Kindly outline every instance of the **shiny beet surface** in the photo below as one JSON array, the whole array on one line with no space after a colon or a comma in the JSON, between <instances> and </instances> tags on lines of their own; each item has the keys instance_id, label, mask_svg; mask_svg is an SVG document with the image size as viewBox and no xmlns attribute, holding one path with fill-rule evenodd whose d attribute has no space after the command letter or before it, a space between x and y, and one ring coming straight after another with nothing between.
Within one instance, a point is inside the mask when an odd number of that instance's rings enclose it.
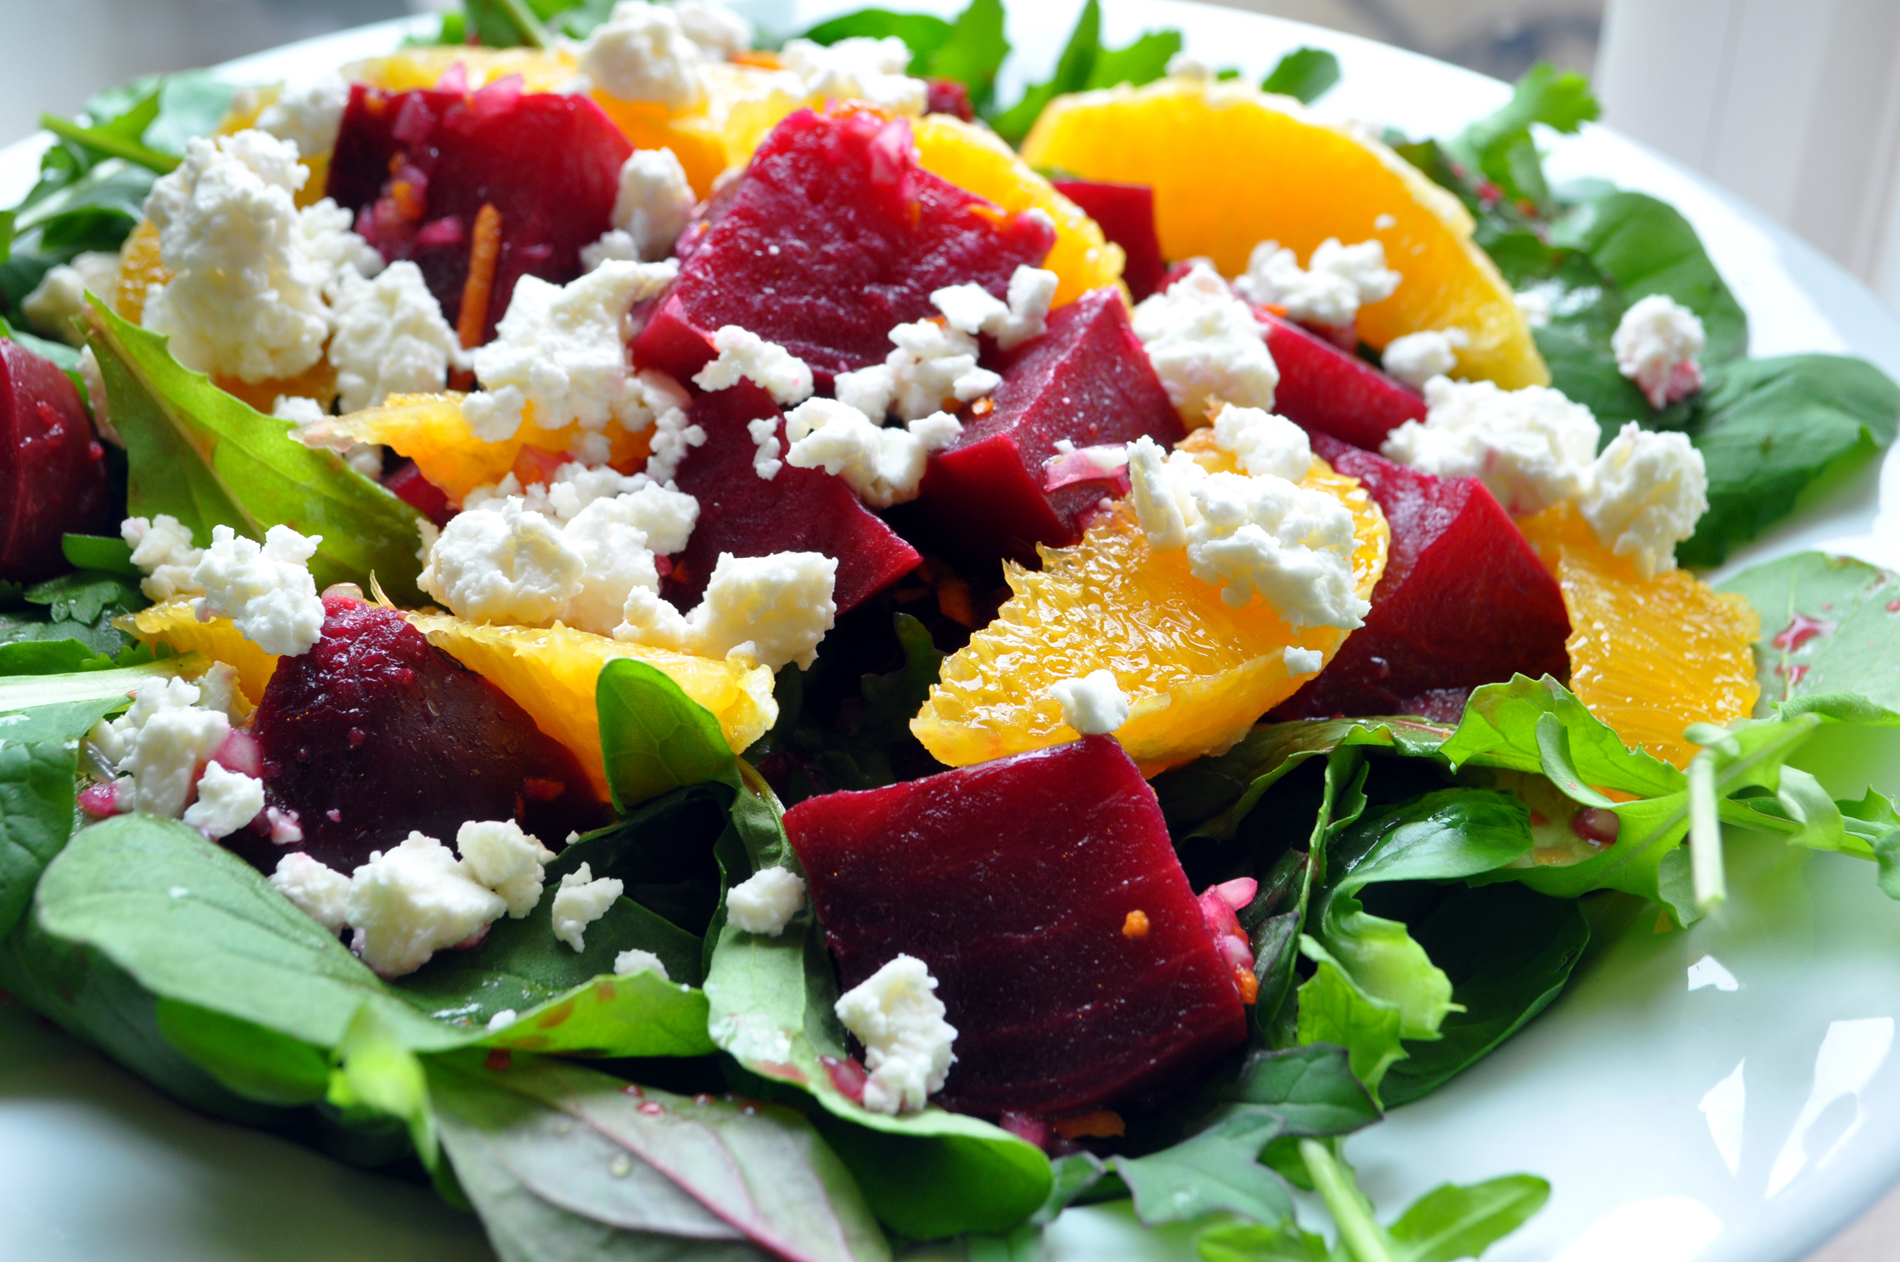
<instances>
[{"instance_id":1,"label":"shiny beet surface","mask_svg":"<svg viewBox=\"0 0 1900 1262\"><path fill-rule=\"evenodd\" d=\"M64 533L99 533L111 528L108 481L103 449L96 439L87 412L73 383L52 362L8 339L0 338L0 581L36 581L70 569L62 556L61 537Z\"/></svg>"},{"instance_id":2,"label":"shiny beet surface","mask_svg":"<svg viewBox=\"0 0 1900 1262\"><path fill-rule=\"evenodd\" d=\"M1122 247L1125 257L1122 279L1137 303L1154 292L1166 270L1154 221L1153 190L1147 185L1088 181L1056 181L1054 187L1081 207L1102 229L1108 240Z\"/></svg>"}]
</instances>

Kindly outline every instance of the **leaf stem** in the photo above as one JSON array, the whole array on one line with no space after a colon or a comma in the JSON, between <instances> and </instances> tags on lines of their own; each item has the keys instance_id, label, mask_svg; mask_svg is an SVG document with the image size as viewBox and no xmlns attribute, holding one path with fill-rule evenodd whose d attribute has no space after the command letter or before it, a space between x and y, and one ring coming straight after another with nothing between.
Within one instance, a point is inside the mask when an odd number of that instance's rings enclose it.
<instances>
[{"instance_id":1,"label":"leaf stem","mask_svg":"<svg viewBox=\"0 0 1900 1262\"><path fill-rule=\"evenodd\" d=\"M110 156L118 157L162 174L169 173L181 163L181 158L152 149L142 143L110 135L95 129L91 129L49 113L41 113L39 121L43 128L61 137Z\"/></svg>"},{"instance_id":2,"label":"leaf stem","mask_svg":"<svg viewBox=\"0 0 1900 1262\"><path fill-rule=\"evenodd\" d=\"M1714 750L1704 750L1693 758L1687 770L1690 823L1690 844L1694 897L1697 910L1706 914L1727 897L1720 814L1720 800L1717 789Z\"/></svg>"},{"instance_id":3,"label":"leaf stem","mask_svg":"<svg viewBox=\"0 0 1900 1262\"><path fill-rule=\"evenodd\" d=\"M1313 1139L1302 1139L1299 1149L1308 1174L1338 1226L1340 1242L1353 1262L1392 1262L1392 1255L1386 1244L1384 1233L1372 1217L1362 1195L1325 1145Z\"/></svg>"}]
</instances>

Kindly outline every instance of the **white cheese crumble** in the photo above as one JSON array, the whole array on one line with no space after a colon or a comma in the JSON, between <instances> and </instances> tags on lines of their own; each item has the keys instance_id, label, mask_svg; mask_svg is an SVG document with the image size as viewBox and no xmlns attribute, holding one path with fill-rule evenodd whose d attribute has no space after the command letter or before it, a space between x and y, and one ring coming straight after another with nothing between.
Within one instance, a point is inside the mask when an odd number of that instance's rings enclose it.
<instances>
[{"instance_id":1,"label":"white cheese crumble","mask_svg":"<svg viewBox=\"0 0 1900 1262\"><path fill-rule=\"evenodd\" d=\"M1699 357L1707 344L1703 323L1691 310L1664 294L1652 294L1637 301L1624 314L1612 337L1612 347L1620 374L1636 383L1654 408L1663 408L1701 389L1703 378Z\"/></svg>"},{"instance_id":2,"label":"white cheese crumble","mask_svg":"<svg viewBox=\"0 0 1900 1262\"><path fill-rule=\"evenodd\" d=\"M116 252L81 252L68 264L55 265L43 276L40 282L21 302L21 310L38 333L75 346L84 345L84 338L72 322L84 311L84 294L90 291L113 306L121 272L120 258Z\"/></svg>"},{"instance_id":3,"label":"white cheese crumble","mask_svg":"<svg viewBox=\"0 0 1900 1262\"><path fill-rule=\"evenodd\" d=\"M623 892L624 882L617 878L593 878L589 864L583 863L574 871L563 876L555 894L552 906L552 925L554 936L568 945L577 953L585 950L584 934L587 927L606 914Z\"/></svg>"},{"instance_id":4,"label":"white cheese crumble","mask_svg":"<svg viewBox=\"0 0 1900 1262\"><path fill-rule=\"evenodd\" d=\"M650 453L643 472L656 482L670 486L676 477L679 466L691 449L705 444L707 436L703 427L690 421L682 407L670 407L656 416Z\"/></svg>"},{"instance_id":5,"label":"white cheese crumble","mask_svg":"<svg viewBox=\"0 0 1900 1262\"><path fill-rule=\"evenodd\" d=\"M1317 673L1325 663L1322 651L1289 646L1283 653L1283 660L1286 671L1291 676Z\"/></svg>"},{"instance_id":6,"label":"white cheese crumble","mask_svg":"<svg viewBox=\"0 0 1900 1262\"><path fill-rule=\"evenodd\" d=\"M1454 382L1441 376L1425 383L1426 420L1408 420L1391 432L1380 450L1389 458L1441 477L1478 476L1511 515L1523 518L1579 493L1595 455L1599 429L1591 411L1552 388L1533 386L1506 392L1490 381Z\"/></svg>"},{"instance_id":7,"label":"white cheese crumble","mask_svg":"<svg viewBox=\"0 0 1900 1262\"><path fill-rule=\"evenodd\" d=\"M1548 326L1553 313L1552 297L1548 291L1540 288L1513 293L1514 303L1527 326L1534 329Z\"/></svg>"},{"instance_id":8,"label":"white cheese crumble","mask_svg":"<svg viewBox=\"0 0 1900 1262\"><path fill-rule=\"evenodd\" d=\"M1186 275L1163 292L1151 295L1133 308L1133 326L1166 393L1187 425L1194 427L1206 424L1210 404L1217 401L1270 410L1280 375L1265 343L1266 330L1255 319L1249 307L1208 264L1197 262Z\"/></svg>"},{"instance_id":9,"label":"white cheese crumble","mask_svg":"<svg viewBox=\"0 0 1900 1262\"><path fill-rule=\"evenodd\" d=\"M302 851L284 855L269 879L270 885L298 908L333 934L341 930L347 921L351 878L330 868Z\"/></svg>"},{"instance_id":10,"label":"white cheese crumble","mask_svg":"<svg viewBox=\"0 0 1900 1262\"><path fill-rule=\"evenodd\" d=\"M1469 337L1461 328L1450 328L1441 330L1429 330L1403 335L1389 342L1382 353L1383 368L1390 375L1417 390L1433 377L1450 375L1457 365L1457 350L1469 346Z\"/></svg>"},{"instance_id":11,"label":"white cheese crumble","mask_svg":"<svg viewBox=\"0 0 1900 1262\"><path fill-rule=\"evenodd\" d=\"M836 100L857 99L901 114L916 115L923 113L929 92L924 81L904 74L913 54L901 38L891 36L882 38L849 37L827 46L800 37L786 41L779 55L785 70L800 80L805 96Z\"/></svg>"},{"instance_id":12,"label":"white cheese crumble","mask_svg":"<svg viewBox=\"0 0 1900 1262\"><path fill-rule=\"evenodd\" d=\"M182 821L213 841L222 838L249 824L264 808L264 788L261 780L239 772L231 771L216 763L208 763L197 784L195 801L183 811Z\"/></svg>"},{"instance_id":13,"label":"white cheese crumble","mask_svg":"<svg viewBox=\"0 0 1900 1262\"><path fill-rule=\"evenodd\" d=\"M515 1023L519 1016L515 1009L502 1009L493 1014L484 1027L488 1033L496 1033Z\"/></svg>"},{"instance_id":14,"label":"white cheese crumble","mask_svg":"<svg viewBox=\"0 0 1900 1262\"><path fill-rule=\"evenodd\" d=\"M352 874L345 920L354 929L352 948L380 977L395 977L415 971L439 950L465 942L504 914L509 909L505 898L474 880L465 863L438 840L413 831L400 845L375 853Z\"/></svg>"},{"instance_id":15,"label":"white cheese crumble","mask_svg":"<svg viewBox=\"0 0 1900 1262\"><path fill-rule=\"evenodd\" d=\"M1247 271L1233 283L1238 294L1257 305L1281 307L1296 322L1336 328L1351 326L1360 307L1389 298L1401 281L1400 274L1386 267L1383 243L1374 238L1344 247L1337 238L1328 238L1313 250L1305 269L1300 268L1294 252L1273 241L1262 241L1251 251Z\"/></svg>"},{"instance_id":16,"label":"white cheese crumble","mask_svg":"<svg viewBox=\"0 0 1900 1262\"><path fill-rule=\"evenodd\" d=\"M232 732L228 715L220 710L201 707L202 690L196 685L175 677L143 683L138 689L127 712L117 719L96 724L87 738L105 762L129 780L132 809L178 819L192 798L198 775Z\"/></svg>"},{"instance_id":17,"label":"white cheese crumble","mask_svg":"<svg viewBox=\"0 0 1900 1262\"><path fill-rule=\"evenodd\" d=\"M1130 713L1130 703L1111 670L1097 669L1084 676L1060 681L1047 690L1060 706L1064 722L1082 736L1111 734L1126 722Z\"/></svg>"},{"instance_id":18,"label":"white cheese crumble","mask_svg":"<svg viewBox=\"0 0 1900 1262\"><path fill-rule=\"evenodd\" d=\"M1240 407L1228 404L1218 413L1214 422L1214 438L1217 446L1235 457L1243 472L1251 476L1271 475L1290 481L1298 481L1306 476L1313 462L1310 440L1305 430L1288 419L1256 408Z\"/></svg>"},{"instance_id":19,"label":"white cheese crumble","mask_svg":"<svg viewBox=\"0 0 1900 1262\"><path fill-rule=\"evenodd\" d=\"M193 546L192 532L170 514L158 514L156 518L132 517L121 523L121 538L133 548L130 561L147 575L141 582L141 590L151 601L162 602L184 595L200 594L203 589L192 579L192 572L203 558L204 551Z\"/></svg>"},{"instance_id":20,"label":"white cheese crumble","mask_svg":"<svg viewBox=\"0 0 1900 1262\"><path fill-rule=\"evenodd\" d=\"M729 890L726 898L729 922L744 932L776 937L781 935L791 918L803 904L806 886L802 878L782 866L762 869Z\"/></svg>"},{"instance_id":21,"label":"white cheese crumble","mask_svg":"<svg viewBox=\"0 0 1900 1262\"><path fill-rule=\"evenodd\" d=\"M1205 63L1184 52L1176 52L1166 63L1165 72L1169 77L1187 79L1198 81L1210 81L1214 79L1214 70Z\"/></svg>"},{"instance_id":22,"label":"white cheese crumble","mask_svg":"<svg viewBox=\"0 0 1900 1262\"><path fill-rule=\"evenodd\" d=\"M924 1109L928 1096L942 1088L955 1058L952 1049L958 1031L944 1020L946 1008L934 993L937 983L921 960L901 953L837 1000L834 1010L841 1022L863 1044L868 1075L863 1098L864 1108L893 1115Z\"/></svg>"},{"instance_id":23,"label":"white cheese crumble","mask_svg":"<svg viewBox=\"0 0 1900 1262\"><path fill-rule=\"evenodd\" d=\"M760 387L782 406L797 404L811 397L813 390L813 375L810 367L777 344L769 341L737 325L726 325L715 331L713 343L717 356L692 377L694 384L707 391L725 390L745 379Z\"/></svg>"},{"instance_id":24,"label":"white cheese crumble","mask_svg":"<svg viewBox=\"0 0 1900 1262\"><path fill-rule=\"evenodd\" d=\"M405 260L392 263L371 281L353 273L345 274L336 289L334 308L335 330L329 346L329 360L336 369L339 401L344 413L377 406L388 394L437 392L445 388L450 368L466 367L467 357L415 262Z\"/></svg>"},{"instance_id":25,"label":"white cheese crumble","mask_svg":"<svg viewBox=\"0 0 1900 1262\"><path fill-rule=\"evenodd\" d=\"M623 0L614 5L608 21L592 30L578 52L578 69L597 88L618 100L655 102L674 114L691 110L705 99L705 88L698 64L705 58L699 46L687 35L671 5L656 5L637 0Z\"/></svg>"},{"instance_id":26,"label":"white cheese crumble","mask_svg":"<svg viewBox=\"0 0 1900 1262\"><path fill-rule=\"evenodd\" d=\"M277 100L258 115L256 128L283 140L293 142L305 159L333 151L349 96L349 86L337 72L330 72L305 85L285 89Z\"/></svg>"},{"instance_id":27,"label":"white cheese crumble","mask_svg":"<svg viewBox=\"0 0 1900 1262\"><path fill-rule=\"evenodd\" d=\"M265 652L281 656L297 656L307 651L319 641L325 613L307 564L322 541L322 536L305 537L285 525L271 526L263 544L237 535L229 526L214 526L212 544L192 571L192 580L205 594L192 602L201 621L220 614L230 617L239 631Z\"/></svg>"},{"instance_id":28,"label":"white cheese crumble","mask_svg":"<svg viewBox=\"0 0 1900 1262\"><path fill-rule=\"evenodd\" d=\"M1002 384L1000 375L978 367L979 346L974 336L957 327L931 320L922 320L896 326L888 335L895 348L882 364L835 376L835 398L880 421L891 410L906 421L920 419L988 394Z\"/></svg>"},{"instance_id":29,"label":"white cheese crumble","mask_svg":"<svg viewBox=\"0 0 1900 1262\"><path fill-rule=\"evenodd\" d=\"M748 433L756 448L753 463L755 473L763 480L771 481L783 466L783 462L780 458L781 448L777 435L779 421L775 416L751 420L747 424Z\"/></svg>"},{"instance_id":30,"label":"white cheese crumble","mask_svg":"<svg viewBox=\"0 0 1900 1262\"><path fill-rule=\"evenodd\" d=\"M699 48L703 56L709 59L725 60L732 54L752 48L755 33L752 22L719 0L675 0L672 8L682 30Z\"/></svg>"},{"instance_id":31,"label":"white cheese crumble","mask_svg":"<svg viewBox=\"0 0 1900 1262\"><path fill-rule=\"evenodd\" d=\"M952 327L972 336L981 333L991 336L1002 350L1009 350L1046 331L1046 318L1060 281L1054 272L1019 264L1009 283L1006 302L997 299L975 282L935 290L930 298Z\"/></svg>"},{"instance_id":32,"label":"white cheese crumble","mask_svg":"<svg viewBox=\"0 0 1900 1262\"><path fill-rule=\"evenodd\" d=\"M617 639L681 649L716 660L731 655L746 656L774 670L794 661L808 669L815 660L817 646L835 622L836 559L814 552L782 552L766 556L741 558L721 552L700 604L685 616L651 590L635 587L628 596L621 623L612 630Z\"/></svg>"},{"instance_id":33,"label":"white cheese crumble","mask_svg":"<svg viewBox=\"0 0 1900 1262\"><path fill-rule=\"evenodd\" d=\"M651 972L663 980L671 980L664 962L654 953L635 948L620 952L616 955L613 968L616 976L633 975L644 972Z\"/></svg>"},{"instance_id":34,"label":"white cheese crumble","mask_svg":"<svg viewBox=\"0 0 1900 1262\"><path fill-rule=\"evenodd\" d=\"M959 420L942 411L914 420L904 427L882 427L854 406L831 399L815 398L797 407L786 418L786 431L790 444L784 461L797 468L821 468L830 475L841 477L866 505L880 509L917 498L930 454L948 448L963 432Z\"/></svg>"},{"instance_id":35,"label":"white cheese crumble","mask_svg":"<svg viewBox=\"0 0 1900 1262\"><path fill-rule=\"evenodd\" d=\"M1681 432L1648 432L1635 422L1627 422L1596 459L1579 500L1579 509L1599 537L1616 555L1628 557L1642 577L1649 578L1676 568L1674 545L1693 536L1698 520L1708 510L1708 479L1704 457Z\"/></svg>"},{"instance_id":36,"label":"white cheese crumble","mask_svg":"<svg viewBox=\"0 0 1900 1262\"><path fill-rule=\"evenodd\" d=\"M535 837L525 833L514 820L468 821L459 826L455 846L474 880L498 894L506 903L508 917L518 919L525 917L538 904L544 884L544 866L556 856Z\"/></svg>"},{"instance_id":37,"label":"white cheese crumble","mask_svg":"<svg viewBox=\"0 0 1900 1262\"><path fill-rule=\"evenodd\" d=\"M696 198L679 159L670 149L635 150L622 165L611 227L598 241L582 249L582 267L591 271L609 259L633 261L658 261L670 255L696 204Z\"/></svg>"}]
</instances>

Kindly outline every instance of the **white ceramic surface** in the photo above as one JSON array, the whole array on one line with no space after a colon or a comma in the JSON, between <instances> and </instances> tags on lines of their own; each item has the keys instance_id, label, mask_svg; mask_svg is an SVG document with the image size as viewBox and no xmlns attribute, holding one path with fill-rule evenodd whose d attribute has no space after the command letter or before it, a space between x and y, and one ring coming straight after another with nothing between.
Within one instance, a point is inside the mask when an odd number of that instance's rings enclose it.
<instances>
[{"instance_id":1,"label":"white ceramic surface","mask_svg":"<svg viewBox=\"0 0 1900 1262\"><path fill-rule=\"evenodd\" d=\"M1900 909L1877 892L1868 865L1744 837L1730 846L1731 903L1690 932L1658 935L1646 920L1599 936L1569 992L1527 1031L1448 1087L1347 1143L1367 1190L1388 1214L1434 1184L1529 1170L1553 1181L1550 1207L1489 1257L1505 1262L1795 1262L1863 1210L1900 1176L1900 1072L1890 1055L1900 1003ZM50 1262L314 1262L318 1259L474 1259L490 1256L472 1220L444 1208L427 1190L360 1173L272 1137L206 1120L168 1101L12 1003L0 1010L0 1253ZM1850 350L1900 376L1900 320L1823 256L1721 191L1604 128L1553 145L1554 175L1601 175L1672 200L1690 218L1750 314L1755 354ZM1412 54L1299 24L1170 0L1108 0L1104 37L1122 43L1147 28L1177 26L1200 59L1262 75L1284 51L1307 42L1336 50L1345 79L1323 104L1328 112L1396 125L1416 135L1447 134L1507 98L1504 84ZM1727 567L1817 545L1900 566L1900 451L1846 478ZM1190 1257L1183 1232L1141 1233L1118 1208L1070 1212L1047 1235L1050 1258L1078 1262ZM297 79L394 44L402 28L392 23L251 57L227 68L239 80ZM1900 793L1900 734L1815 749L1802 760L1840 797L1873 785ZM1014 56L1002 92L1047 72L1079 0L1018 0L1009 13ZM12 205L30 184L42 138L0 151L0 205ZM741 4L758 21L784 32L854 4ZM954 10L955 2L900 6Z\"/></svg>"}]
</instances>

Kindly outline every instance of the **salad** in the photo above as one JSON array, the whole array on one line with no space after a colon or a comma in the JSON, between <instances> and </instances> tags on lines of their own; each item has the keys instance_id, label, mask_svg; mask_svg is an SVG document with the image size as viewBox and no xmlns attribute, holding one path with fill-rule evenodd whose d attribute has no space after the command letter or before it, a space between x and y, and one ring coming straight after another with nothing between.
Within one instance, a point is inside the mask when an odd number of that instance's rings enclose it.
<instances>
[{"instance_id":1,"label":"salad","mask_svg":"<svg viewBox=\"0 0 1900 1262\"><path fill-rule=\"evenodd\" d=\"M762 31L717 1L472 0L429 39L292 84L230 85L199 73L141 80L56 119L38 184L0 230L0 987L187 1104L434 1187L477 1215L501 1257L885 1259L917 1242L962 1237L971 1256L1038 1257L1040 1231L1069 1205L1124 1201L1143 1225L1183 1224L1207 1261L1431 1262L1478 1255L1539 1211L1550 1187L1530 1172L1439 1188L1385 1222L1355 1185L1349 1138L1484 1058L1561 995L1597 927L1652 912L1659 933L1691 924L1725 899L1725 829L1840 853L1900 899L1900 813L1878 792L1838 802L1801 756L1821 728L1900 725L1896 576L1852 559L1800 553L1711 585L1699 576L1894 441L1900 388L1864 361L1825 355L1748 359L1746 317L1679 212L1601 181L1551 187L1533 128L1573 131L1597 112L1582 79L1536 67L1504 108L1453 137L1418 138L1309 111L1340 74L1330 54L1301 48L1258 84L1184 56L1177 31L1106 47L1090 0L1048 80L1004 105L1001 0L974 0L954 21L867 8L794 36Z\"/></svg>"}]
</instances>

